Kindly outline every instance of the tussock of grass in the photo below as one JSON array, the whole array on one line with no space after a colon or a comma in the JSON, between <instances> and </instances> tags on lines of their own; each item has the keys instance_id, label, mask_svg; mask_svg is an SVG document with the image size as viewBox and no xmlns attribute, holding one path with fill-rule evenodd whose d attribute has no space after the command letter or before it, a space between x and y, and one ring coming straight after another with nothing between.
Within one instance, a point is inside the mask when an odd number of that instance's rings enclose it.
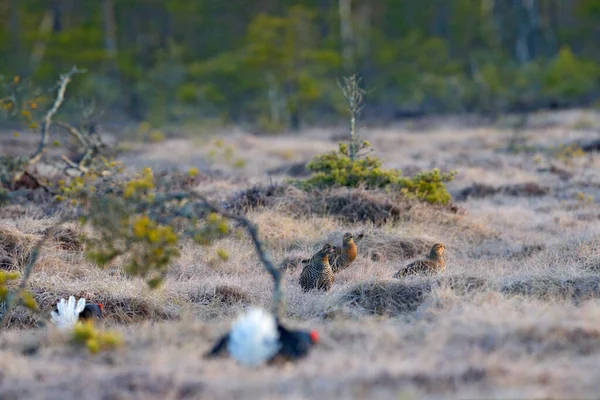
<instances>
[{"instance_id":1,"label":"tussock of grass","mask_svg":"<svg viewBox=\"0 0 600 400\"><path fill-rule=\"evenodd\" d=\"M501 289L502 293L512 296L517 295L530 297L547 300L566 300L571 299L576 301L580 301L595 298L600 298L600 276L595 275L567 278L563 278L551 276L547 276L523 278L517 278L504 283Z\"/></svg>"},{"instance_id":2,"label":"tussock of grass","mask_svg":"<svg viewBox=\"0 0 600 400\"><path fill-rule=\"evenodd\" d=\"M449 289L459 295L464 295L469 292L486 290L489 286L489 282L482 278L477 277L457 275L453 276L437 277L422 279L376 281L358 284L348 290L340 299L341 305L357 307L369 314L390 315L397 315L416 311L436 289L443 288Z\"/></svg>"},{"instance_id":3,"label":"tussock of grass","mask_svg":"<svg viewBox=\"0 0 600 400\"><path fill-rule=\"evenodd\" d=\"M240 192L226 201L227 208L236 212L247 212L266 208L273 209L298 217L323 216L336 216L349 223L361 223L368 222L378 226L403 219L414 208L425 208L455 214L460 210L454 205L439 205L421 204L398 193L391 193L381 190L366 190L358 188L339 188L309 191L305 191L286 185L271 185L269 186L256 186Z\"/></svg>"},{"instance_id":4,"label":"tussock of grass","mask_svg":"<svg viewBox=\"0 0 600 400\"><path fill-rule=\"evenodd\" d=\"M505 185L501 186L493 186L482 183L476 183L462 190L456 197L456 201L463 201L469 198L481 198L501 194L518 197L520 196L529 197L537 197L547 195L550 191L550 189L535 182L525 182L527 183Z\"/></svg>"},{"instance_id":5,"label":"tussock of grass","mask_svg":"<svg viewBox=\"0 0 600 400\"><path fill-rule=\"evenodd\" d=\"M22 263L26 263L34 246L40 238L40 236L24 233L13 227L5 225L1 225L0 228L0 263L6 266L5 269L16 269L18 264Z\"/></svg>"},{"instance_id":6,"label":"tussock of grass","mask_svg":"<svg viewBox=\"0 0 600 400\"><path fill-rule=\"evenodd\" d=\"M83 251L83 241L82 234L80 229L77 225L73 224L62 226L55 230L52 240L63 250L72 252ZM45 235L49 228L48 228L39 233L42 235Z\"/></svg>"},{"instance_id":7,"label":"tussock of grass","mask_svg":"<svg viewBox=\"0 0 600 400\"><path fill-rule=\"evenodd\" d=\"M310 176L310 171L306 168L307 162L294 162L292 163L288 163L276 168L270 169L267 173L274 175L288 175L286 176L297 178Z\"/></svg>"},{"instance_id":8,"label":"tussock of grass","mask_svg":"<svg viewBox=\"0 0 600 400\"><path fill-rule=\"evenodd\" d=\"M199 290L199 291L190 293L190 299L193 303L205 306L215 306L228 307L236 304L247 305L252 304L252 296L247 292L238 286L224 285L217 285L212 289L203 291Z\"/></svg>"},{"instance_id":9,"label":"tussock of grass","mask_svg":"<svg viewBox=\"0 0 600 400\"><path fill-rule=\"evenodd\" d=\"M373 261L386 261L399 260L417 257L428 253L435 241L430 239L426 239L418 237L408 237L398 234L365 233L362 239L357 242L358 253L365 255Z\"/></svg>"},{"instance_id":10,"label":"tussock of grass","mask_svg":"<svg viewBox=\"0 0 600 400\"><path fill-rule=\"evenodd\" d=\"M563 279L551 276L521 277L517 279L509 278L496 281L473 276L452 275L448 276L425 278L415 278L398 281L375 281L358 284L348 290L341 298L341 305L356 307L369 314L396 315L414 312L438 289L448 289L458 296L464 296L468 293L487 290L496 291L509 298L517 296L538 300L554 301L571 300L577 303L586 300L600 298L600 276L587 276Z\"/></svg>"},{"instance_id":11,"label":"tussock of grass","mask_svg":"<svg viewBox=\"0 0 600 400\"><path fill-rule=\"evenodd\" d=\"M362 283L349 290L341 299L342 304L348 306L359 307L367 313L385 315L396 315L415 311L424 301L426 296L430 293L432 288L431 283L425 282L421 282L413 284L406 284L402 282L376 282Z\"/></svg>"}]
</instances>

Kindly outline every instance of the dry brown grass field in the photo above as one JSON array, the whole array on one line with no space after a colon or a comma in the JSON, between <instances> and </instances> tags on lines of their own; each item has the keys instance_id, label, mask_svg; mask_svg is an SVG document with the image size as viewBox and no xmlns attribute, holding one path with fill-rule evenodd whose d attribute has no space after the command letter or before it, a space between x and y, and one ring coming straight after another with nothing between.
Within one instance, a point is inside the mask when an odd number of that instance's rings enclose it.
<instances>
[{"instance_id":1,"label":"dry brown grass field","mask_svg":"<svg viewBox=\"0 0 600 400\"><path fill-rule=\"evenodd\" d=\"M291 326L318 329L322 339L305 360L282 367L243 368L230 359L204 360L202 355L228 327L233 317L250 304L270 306L272 284L247 236L230 236L204 248L188 242L161 289L151 291L142 279L129 279L115 265L103 270L84 259L75 224L66 227L45 247L29 284L42 308L49 311L58 299L72 294L105 304L105 325L122 332L126 343L117 350L93 355L58 340L51 327L36 327L36 317L17 308L6 331L0 333L0 399L324 399L533 398L573 399L597 398L600 391L600 159L597 150L573 156L560 149L575 142L584 146L600 136L600 114L589 111L534 115L524 133L528 142L516 151L506 151L512 131L496 126L470 126L453 118L381 128L364 128L363 132L387 167L399 168L409 175L423 169L457 170L458 174L448 187L454 198L454 207L435 207L419 204L402 205L386 195L336 189L315 200L290 187L268 198L250 209L238 193L256 184L280 183L299 170L293 166L334 148L343 130L310 130L297 135L257 136L238 131L219 136L245 164L235 167L213 154L210 135L197 140L182 136L160 143L132 145L120 157L129 168L199 167L208 176L196 188L213 200L248 211L276 262L295 255L308 255L329 239L341 244L343 232L363 233L356 262L338 275L330 293L302 292L298 284L299 269L286 272L286 320ZM22 269L35 242L58 217L40 205L25 203L0 208L0 261L3 269ZM393 273L411 261L424 256L434 242L445 243L447 270L439 276L393 280ZM317 204L334 198L351 198L350 203L325 213ZM26 137L2 146L5 153L12 146L25 146ZM226 250L230 258L223 262L215 254L219 248ZM355 207L367 207L366 217L353 212Z\"/></svg>"}]
</instances>

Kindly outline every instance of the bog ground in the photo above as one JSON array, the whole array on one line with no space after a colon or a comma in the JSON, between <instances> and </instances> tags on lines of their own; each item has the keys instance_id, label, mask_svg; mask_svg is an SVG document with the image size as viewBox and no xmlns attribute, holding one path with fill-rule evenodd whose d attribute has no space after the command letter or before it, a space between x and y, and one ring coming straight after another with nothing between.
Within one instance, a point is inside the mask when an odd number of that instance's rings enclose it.
<instances>
[{"instance_id":1,"label":"bog ground","mask_svg":"<svg viewBox=\"0 0 600 400\"><path fill-rule=\"evenodd\" d=\"M277 137L234 132L225 135L221 147L208 136L192 140L183 135L158 144L130 145L120 157L130 170L198 167L205 175L196 188L221 204L245 212L256 223L276 262L295 255L309 254L326 241L340 242L344 231L363 233L356 262L338 276L330 293L302 293L298 285L299 269L286 272L287 305L285 315L290 326L318 328L323 342L304 360L284 367L241 368L229 359L206 361L201 356L228 327L232 318L250 304L269 306L272 285L246 235L236 235L204 248L188 242L171 268L164 286L152 292L143 281L126 277L115 264L104 271L84 259L76 225L66 225L45 248L30 284L41 307L49 311L58 298L75 295L104 303L107 325L124 333L125 345L116 351L92 355L59 341L50 329L37 327L35 317L17 309L6 332L0 333L0 399L191 399L444 398L597 398L600 367L600 160L597 149L600 116L590 110L534 115L522 134L526 139L507 151L513 132L500 122L488 126L474 125L454 118L362 130L387 167L401 168L407 175L434 167L459 173L448 186L455 200L451 208L399 203L394 195L343 189L328 191L313 199L293 187L268 188L302 172L301 164L313 156L336 148L342 129L324 129ZM21 270L36 239L57 219L50 205L26 201L0 209L0 262L3 269ZM394 271L423 255L434 241L446 244L447 271L438 277L392 280ZM6 134L1 153L28 151L26 134L17 139ZM240 197L242 191L260 183L265 187ZM571 152L567 146L574 144L591 151ZM225 262L215 254L223 248L230 257ZM220 149L231 145L232 158L224 155ZM339 206L339 198L351 199Z\"/></svg>"}]
</instances>

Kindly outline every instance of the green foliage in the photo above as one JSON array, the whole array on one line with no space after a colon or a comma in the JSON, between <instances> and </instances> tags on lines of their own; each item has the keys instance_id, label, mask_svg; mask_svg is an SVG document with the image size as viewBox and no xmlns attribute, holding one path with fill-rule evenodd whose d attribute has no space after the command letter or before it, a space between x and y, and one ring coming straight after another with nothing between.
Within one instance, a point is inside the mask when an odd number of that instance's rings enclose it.
<instances>
[{"instance_id":1,"label":"green foliage","mask_svg":"<svg viewBox=\"0 0 600 400\"><path fill-rule=\"evenodd\" d=\"M18 301L26 308L33 311L38 310L38 305L32 293L28 290L18 291L17 286L17 282L21 275L17 272L0 271L0 303L11 301Z\"/></svg>"},{"instance_id":2,"label":"green foliage","mask_svg":"<svg viewBox=\"0 0 600 400\"><path fill-rule=\"evenodd\" d=\"M319 189L336 186L363 187L370 189L380 188L400 191L407 195L432 204L446 204L452 200L443 183L453 180L455 173L442 173L437 169L420 173L411 178L405 177L397 170L382 168L382 163L378 158L369 156L360 157L354 162L350 159L346 144L340 144L338 151L332 152L316 157L307 165L307 169L312 172L312 176L306 180L294 182L304 189ZM369 147L368 142L363 142L361 149Z\"/></svg>"},{"instance_id":3,"label":"green foliage","mask_svg":"<svg viewBox=\"0 0 600 400\"><path fill-rule=\"evenodd\" d=\"M551 63L544 75L544 92L549 96L560 99L572 100L582 96L589 92L590 88L596 85L600 76L600 69L597 64L576 57L568 46L563 46L557 56Z\"/></svg>"},{"instance_id":4,"label":"green foliage","mask_svg":"<svg viewBox=\"0 0 600 400\"><path fill-rule=\"evenodd\" d=\"M19 273L14 272L0 271L0 302L6 301L10 293L10 289L6 286L11 282L14 282L19 279Z\"/></svg>"},{"instance_id":5,"label":"green foliage","mask_svg":"<svg viewBox=\"0 0 600 400\"><path fill-rule=\"evenodd\" d=\"M568 165L572 165L575 159L581 158L586 156L587 154L579 145L575 144L569 145L561 145L554 151L553 156L557 159Z\"/></svg>"},{"instance_id":6,"label":"green foliage","mask_svg":"<svg viewBox=\"0 0 600 400\"><path fill-rule=\"evenodd\" d=\"M230 234L229 222L226 218L213 212L206 212L186 189L193 179L199 175L197 169L192 169L185 174L161 174L157 178L149 167L141 173L129 178L120 175L121 164L107 161L103 170L89 172L68 182L59 182L60 197L56 200L69 201L75 207L75 214L83 224L89 224L94 233L86 238L86 257L102 267L120 257L124 262L123 267L127 275L145 277L151 289L160 286L171 262L180 255L180 247L183 241L189 239L201 245L207 245ZM224 261L227 256L224 252L217 252L218 257Z\"/></svg>"},{"instance_id":7,"label":"green foliage","mask_svg":"<svg viewBox=\"0 0 600 400\"><path fill-rule=\"evenodd\" d=\"M230 0L225 8L220 3L168 0L157 2L114 1L115 51L109 50L103 2L85 2L75 7L64 7L53 17L43 2L16 2L11 10L0 14L0 54L3 60L0 71L10 83L14 76L32 77L45 87L53 84L58 73L74 63L90 71L71 88L73 97L94 97L104 108L124 112L137 119L160 124L218 116L223 122L248 123L265 131L278 132L327 117L339 117L341 99L335 88L336 77L357 71L374 90L370 97L371 106L390 114L399 108L439 112L474 112L495 113L521 106L547 106L550 101L581 104L599 92L597 65L600 58L596 39L600 16L599 0L577 0L572 7L564 7L565 0L545 0L528 12L523 1L433 0L364 2L352 8L351 23L353 36L346 44L341 37L338 2L264 0L260 7L248 8L246 0ZM349 65L342 65L341 49L350 48ZM523 44L522 31L531 32Z\"/></svg>"},{"instance_id":8,"label":"green foliage","mask_svg":"<svg viewBox=\"0 0 600 400\"><path fill-rule=\"evenodd\" d=\"M74 345L84 346L93 354L103 351L114 349L122 345L123 341L122 337L117 332L109 331L99 331L94 325L92 321L85 322L80 322L76 324L73 331L71 340Z\"/></svg>"},{"instance_id":9,"label":"green foliage","mask_svg":"<svg viewBox=\"0 0 600 400\"><path fill-rule=\"evenodd\" d=\"M234 168L241 168L245 166L246 162L243 158L237 156L236 149L231 145L226 144L222 139L218 139L211 142L211 148L208 153L208 158L211 162L216 163L222 163L226 165L230 166Z\"/></svg>"},{"instance_id":10,"label":"green foliage","mask_svg":"<svg viewBox=\"0 0 600 400\"><path fill-rule=\"evenodd\" d=\"M11 122L17 123L27 129L34 130L38 128L44 110L47 106L49 99L40 88L36 86L30 78L24 79L17 75L10 79L6 79L0 75L0 121Z\"/></svg>"},{"instance_id":11,"label":"green foliage","mask_svg":"<svg viewBox=\"0 0 600 400\"><path fill-rule=\"evenodd\" d=\"M293 125L295 118L302 117L311 104L319 103L327 97L326 89L331 86L331 74L340 64L340 58L336 51L317 47L318 40L315 36L314 13L301 6L292 6L284 17L262 14L258 14L249 24L244 44L239 50L221 54L206 62L195 64L190 71L195 78L205 82L200 87L206 99L216 104L237 104L240 100L238 94L240 89L255 93L255 99L253 103L242 105L246 110L253 113L255 120L260 121L260 127L269 131L279 131L282 127Z\"/></svg>"}]
</instances>

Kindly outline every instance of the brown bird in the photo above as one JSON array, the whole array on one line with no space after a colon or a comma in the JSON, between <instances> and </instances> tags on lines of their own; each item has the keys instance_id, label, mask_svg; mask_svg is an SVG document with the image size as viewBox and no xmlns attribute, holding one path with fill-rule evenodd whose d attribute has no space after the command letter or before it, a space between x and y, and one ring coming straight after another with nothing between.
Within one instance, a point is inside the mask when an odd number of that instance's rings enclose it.
<instances>
[{"instance_id":1,"label":"brown bird","mask_svg":"<svg viewBox=\"0 0 600 400\"><path fill-rule=\"evenodd\" d=\"M409 275L420 274L433 274L443 272L446 266L442 255L445 249L445 245L438 243L433 245L429 254L425 259L416 260L394 274L394 278L401 278Z\"/></svg>"},{"instance_id":2,"label":"brown bird","mask_svg":"<svg viewBox=\"0 0 600 400\"><path fill-rule=\"evenodd\" d=\"M306 292L312 289L316 289L329 291L334 281L334 275L329 260L330 255L333 253L334 249L333 245L327 242L320 251L311 258L309 263L305 265L301 273L299 282L304 292Z\"/></svg>"},{"instance_id":3,"label":"brown bird","mask_svg":"<svg viewBox=\"0 0 600 400\"><path fill-rule=\"evenodd\" d=\"M352 233L345 233L343 237L343 243L342 247L334 246L334 251L330 259L330 264L334 273L337 273L345 269L356 259L357 253L357 247L354 242Z\"/></svg>"},{"instance_id":4,"label":"brown bird","mask_svg":"<svg viewBox=\"0 0 600 400\"><path fill-rule=\"evenodd\" d=\"M333 246L334 251L329 257L329 263L334 273L337 273L345 269L356 259L357 253L357 247L354 241L353 233L345 233L343 237L343 242L342 247ZM306 265L310 263L312 259L305 259L300 262L304 265Z\"/></svg>"}]
</instances>

